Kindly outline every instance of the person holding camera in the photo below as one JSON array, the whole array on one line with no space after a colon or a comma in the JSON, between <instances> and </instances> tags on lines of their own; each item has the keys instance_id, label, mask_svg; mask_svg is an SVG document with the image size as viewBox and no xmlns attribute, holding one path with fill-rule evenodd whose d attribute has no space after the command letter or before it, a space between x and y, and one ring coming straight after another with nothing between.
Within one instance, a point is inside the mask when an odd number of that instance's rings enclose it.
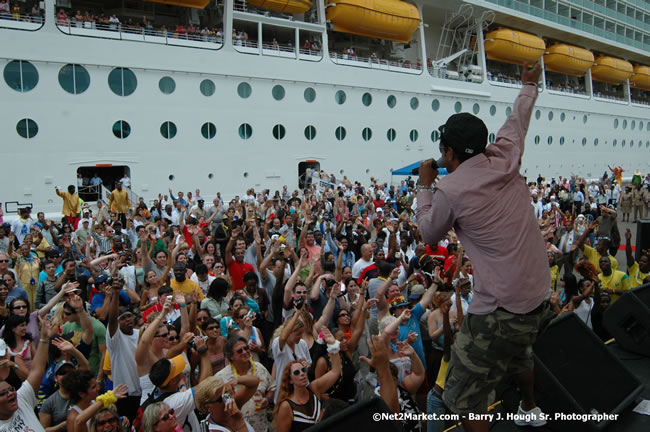
<instances>
[{"instance_id":1,"label":"person holding camera","mask_svg":"<svg viewBox=\"0 0 650 432\"><path fill-rule=\"evenodd\" d=\"M198 409L202 412L209 414L204 423L208 426L203 430L229 432L256 432L253 428L245 419L240 409L254 396L261 378L250 375L241 375L226 383L221 377L213 376L200 383L195 389L195 398ZM241 387L235 392L236 386Z\"/></svg>"}]
</instances>

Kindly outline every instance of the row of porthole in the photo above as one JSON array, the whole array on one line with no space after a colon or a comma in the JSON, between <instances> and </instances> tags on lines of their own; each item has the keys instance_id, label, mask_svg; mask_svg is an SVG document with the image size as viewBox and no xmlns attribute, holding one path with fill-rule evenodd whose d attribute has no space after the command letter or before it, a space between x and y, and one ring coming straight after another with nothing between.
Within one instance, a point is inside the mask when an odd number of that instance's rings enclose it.
<instances>
[{"instance_id":1,"label":"row of porthole","mask_svg":"<svg viewBox=\"0 0 650 432\"><path fill-rule=\"evenodd\" d=\"M541 137L537 134L534 138L534 144L539 145L541 141ZM548 135L547 140L547 144L552 146L553 142L553 137ZM565 143L565 139L563 135L559 139L559 143L562 147ZM588 141L586 137L582 137L582 146L586 146ZM599 146L599 140L600 139L596 138L592 141L594 146ZM618 139L614 139L612 143L613 147L617 147L618 143ZM634 139L629 141L630 148L633 148L634 144ZM637 144L640 149L643 145L642 140L639 140ZM622 140L621 143L622 147L626 147L626 140ZM650 141L646 141L646 148L650 148Z\"/></svg>"},{"instance_id":2,"label":"row of porthole","mask_svg":"<svg viewBox=\"0 0 650 432\"><path fill-rule=\"evenodd\" d=\"M628 125L628 121L627 119L623 119L623 121L619 123L619 119L614 119L614 129L618 129L620 123L621 125L623 130L627 129ZM636 129L637 123L634 119L630 123L630 128L633 132ZM641 131L643 130L643 121L639 119L638 124L639 125L638 130ZM650 132L650 121L648 121L646 125L646 130Z\"/></svg>"}]
</instances>

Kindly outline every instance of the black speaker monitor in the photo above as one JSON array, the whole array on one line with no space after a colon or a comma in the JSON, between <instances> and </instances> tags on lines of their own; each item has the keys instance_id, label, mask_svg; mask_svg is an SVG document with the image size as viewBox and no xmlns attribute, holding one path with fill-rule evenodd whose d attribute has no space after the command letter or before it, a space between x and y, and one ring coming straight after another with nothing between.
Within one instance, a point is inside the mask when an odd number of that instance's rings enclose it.
<instances>
[{"instance_id":1,"label":"black speaker monitor","mask_svg":"<svg viewBox=\"0 0 650 432\"><path fill-rule=\"evenodd\" d=\"M637 222L636 234L635 255L636 262L638 262L642 250L650 250L650 219L642 219Z\"/></svg>"},{"instance_id":2,"label":"black speaker monitor","mask_svg":"<svg viewBox=\"0 0 650 432\"><path fill-rule=\"evenodd\" d=\"M620 346L626 350L631 352L650 357L650 284L645 284L634 289L626 293L621 297L605 311L603 318L603 325Z\"/></svg>"},{"instance_id":3,"label":"black speaker monitor","mask_svg":"<svg viewBox=\"0 0 650 432\"><path fill-rule=\"evenodd\" d=\"M390 432L404 432L400 421L396 421L385 420L377 421L373 420L373 414L378 413L393 413L381 398L375 397L371 399L357 403L307 429L306 432L333 431L357 431Z\"/></svg>"}]
</instances>

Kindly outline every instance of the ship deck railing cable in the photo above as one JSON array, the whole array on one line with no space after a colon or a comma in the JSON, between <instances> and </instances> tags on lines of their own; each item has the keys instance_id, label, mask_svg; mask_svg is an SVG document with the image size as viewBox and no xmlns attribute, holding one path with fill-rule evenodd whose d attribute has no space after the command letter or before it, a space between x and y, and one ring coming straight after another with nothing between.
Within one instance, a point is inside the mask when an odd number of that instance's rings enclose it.
<instances>
[{"instance_id":1,"label":"ship deck railing cable","mask_svg":"<svg viewBox=\"0 0 650 432\"><path fill-rule=\"evenodd\" d=\"M363 57L355 55L344 54L332 51L330 51L330 56L335 63L340 64L345 61L350 62L354 62L358 65L373 68L398 68L413 71L422 71L422 66L417 64L413 64L407 61L394 61L370 57Z\"/></svg>"},{"instance_id":2,"label":"ship deck railing cable","mask_svg":"<svg viewBox=\"0 0 650 432\"><path fill-rule=\"evenodd\" d=\"M40 15L20 13L9 13L5 11L0 11L0 27L5 27L34 30L40 28L44 22L44 17Z\"/></svg>"}]
</instances>

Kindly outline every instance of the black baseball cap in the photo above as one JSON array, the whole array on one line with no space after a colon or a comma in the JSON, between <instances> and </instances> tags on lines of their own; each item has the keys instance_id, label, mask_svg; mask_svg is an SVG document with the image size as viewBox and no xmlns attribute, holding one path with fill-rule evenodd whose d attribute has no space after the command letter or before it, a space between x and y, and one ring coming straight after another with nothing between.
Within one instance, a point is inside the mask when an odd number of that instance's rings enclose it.
<instances>
[{"instance_id":1,"label":"black baseball cap","mask_svg":"<svg viewBox=\"0 0 650 432\"><path fill-rule=\"evenodd\" d=\"M487 145L488 135L488 130L484 122L479 118L469 113L460 113L450 116L445 124L439 127L441 138L441 143L447 147L451 147L454 151L471 157L479 153L483 153Z\"/></svg>"}]
</instances>

